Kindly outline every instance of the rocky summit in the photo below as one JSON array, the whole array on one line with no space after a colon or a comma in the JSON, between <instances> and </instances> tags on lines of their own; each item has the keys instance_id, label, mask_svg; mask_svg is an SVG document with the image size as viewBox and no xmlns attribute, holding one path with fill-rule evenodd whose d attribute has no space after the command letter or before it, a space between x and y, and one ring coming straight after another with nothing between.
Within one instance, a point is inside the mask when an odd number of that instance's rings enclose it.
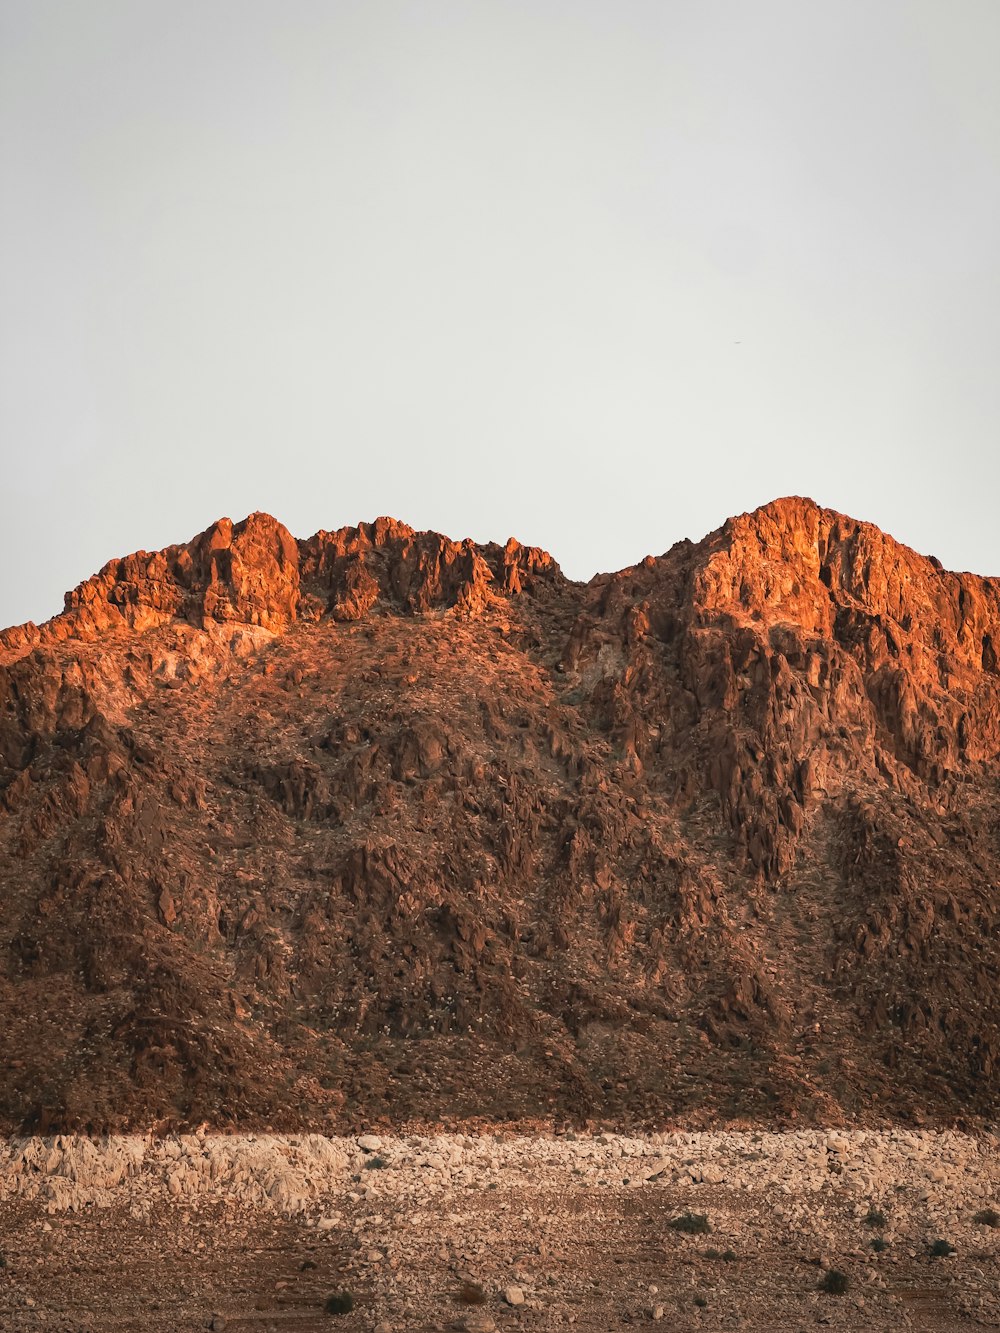
<instances>
[{"instance_id":1,"label":"rocky summit","mask_svg":"<svg viewBox=\"0 0 1000 1333\"><path fill-rule=\"evenodd\" d=\"M342 1133L382 1125L421 1134L461 1126L613 1124L622 1129L906 1123L974 1128L1000 1115L1000 581L949 572L867 525L796 498L778 501L628 569L574 584L541 549L455 542L387 519L298 540L267 514L219 522L187 544L115 560L68 595L62 615L0 633L0 1127L44 1133L233 1126Z\"/></svg>"}]
</instances>

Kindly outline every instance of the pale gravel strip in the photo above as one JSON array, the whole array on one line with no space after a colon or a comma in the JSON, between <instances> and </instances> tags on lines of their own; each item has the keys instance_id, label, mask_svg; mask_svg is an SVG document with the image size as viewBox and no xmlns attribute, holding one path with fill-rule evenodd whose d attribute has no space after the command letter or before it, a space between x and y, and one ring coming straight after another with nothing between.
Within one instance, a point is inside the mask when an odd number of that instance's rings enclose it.
<instances>
[{"instance_id":1,"label":"pale gravel strip","mask_svg":"<svg viewBox=\"0 0 1000 1333\"><path fill-rule=\"evenodd\" d=\"M530 1137L497 1135L365 1136L358 1138L256 1134L29 1138L0 1140L0 1199L39 1200L50 1213L116 1205L145 1209L156 1199L173 1197L189 1205L207 1199L264 1208L318 1223L349 1182L378 1155L392 1170L364 1172L364 1197L390 1190L395 1200L415 1200L448 1190L482 1185L484 1180L550 1189L564 1181L652 1188L661 1185L690 1189L693 1197L706 1185L770 1196L787 1222L810 1217L827 1202L850 1203L857 1212L886 1202L902 1191L919 1203L928 1220L960 1230L970 1225L966 1215L986 1207L1000 1208L1000 1136L897 1129L883 1131L701 1132L632 1137L621 1135Z\"/></svg>"}]
</instances>

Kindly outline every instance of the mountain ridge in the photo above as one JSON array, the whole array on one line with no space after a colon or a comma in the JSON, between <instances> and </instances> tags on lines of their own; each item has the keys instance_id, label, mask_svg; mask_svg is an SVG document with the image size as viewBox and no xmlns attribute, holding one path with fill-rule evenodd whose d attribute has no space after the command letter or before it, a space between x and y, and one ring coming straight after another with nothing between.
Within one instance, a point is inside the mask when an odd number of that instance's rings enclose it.
<instances>
[{"instance_id":1,"label":"mountain ridge","mask_svg":"<svg viewBox=\"0 0 1000 1333\"><path fill-rule=\"evenodd\" d=\"M1000 777L1000 581L947 571L867 524L788 496L616 573L572 583L540 548L455 541L387 519L298 540L268 514L218 522L188 543L114 560L68 595L62 615L0 633L0 923L0 1000L18 1017L1 1040L14 1074L0 1095L0 1118L10 1125L285 1124L524 1122L572 1118L643 1124L900 1118L957 1121L996 1116L1000 1055L1000 839L995 811Z\"/></svg>"},{"instance_id":2,"label":"mountain ridge","mask_svg":"<svg viewBox=\"0 0 1000 1333\"><path fill-rule=\"evenodd\" d=\"M189 542L155 552L143 550L108 561L102 569L65 595L63 610L40 624L29 621L0 630L0 640L8 635L7 653L20 646L32 647L46 628L52 627L99 596L100 587L121 571L134 574L142 563L174 557L181 573L191 574L198 559L204 574L205 556L219 550L231 549L234 532L238 541L249 529L251 544L255 529L272 530L286 560L293 564L316 553L325 544L344 547L367 537L376 548L390 537L438 543L445 549L456 548L465 551L523 551L562 574L552 555L538 547L525 547L512 537L502 549L497 543L476 543L469 537L456 542L429 530L418 531L388 515L330 532L320 530L308 539L295 539L282 523L265 512L257 510L238 523L221 517ZM988 585L998 580L968 572L956 573L945 570L935 556L925 556L867 522L851 519L804 496L786 496L732 518L698 542L680 538L661 557L649 556L616 572L621 574L667 556L679 548L703 547L717 539L730 538L748 523L772 518L771 531L781 533L783 518L798 517L800 531L814 525L846 523L859 533L876 534L879 539L918 561L926 562L946 578ZM588 580L568 580L583 588L615 577L615 573L597 573ZM806 554L801 546L795 554Z\"/></svg>"}]
</instances>

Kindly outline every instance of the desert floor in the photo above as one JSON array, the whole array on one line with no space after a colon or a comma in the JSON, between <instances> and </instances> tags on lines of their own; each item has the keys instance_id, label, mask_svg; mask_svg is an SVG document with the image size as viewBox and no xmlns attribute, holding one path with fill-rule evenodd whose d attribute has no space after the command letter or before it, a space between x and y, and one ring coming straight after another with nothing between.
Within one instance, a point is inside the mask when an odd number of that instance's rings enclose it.
<instances>
[{"instance_id":1,"label":"desert floor","mask_svg":"<svg viewBox=\"0 0 1000 1333\"><path fill-rule=\"evenodd\" d=\"M1000 1325L1000 1136L897 1130L878 1131L724 1132L649 1136L364 1136L359 1139L255 1135L4 1140L0 1145L0 1326L11 1333L181 1333L188 1330L274 1331L542 1330L570 1325L592 1331L651 1325L667 1330L976 1329ZM838 1295L820 1289L829 1268L845 1274L848 1289ZM351 1313L326 1313L328 1297L348 1291L354 1300ZM954 1254L933 1255L934 1242L948 1242Z\"/></svg>"}]
</instances>

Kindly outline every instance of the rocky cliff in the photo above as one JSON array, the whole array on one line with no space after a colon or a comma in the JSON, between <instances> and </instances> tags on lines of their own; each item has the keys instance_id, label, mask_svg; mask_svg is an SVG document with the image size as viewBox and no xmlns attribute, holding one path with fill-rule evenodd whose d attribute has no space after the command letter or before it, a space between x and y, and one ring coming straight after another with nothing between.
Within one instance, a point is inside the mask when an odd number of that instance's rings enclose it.
<instances>
[{"instance_id":1,"label":"rocky cliff","mask_svg":"<svg viewBox=\"0 0 1000 1333\"><path fill-rule=\"evenodd\" d=\"M915 1119L974 1123L1000 1114L1000 581L949 573L873 528L797 498L731 520L709 537L581 586L537 548L459 543L385 519L299 541L269 515L220 522L187 544L115 560L68 595L60 617L0 633L0 1117L5 1126L99 1129L208 1123L333 1129L376 1123L615 1121L621 1124Z\"/></svg>"}]
</instances>

